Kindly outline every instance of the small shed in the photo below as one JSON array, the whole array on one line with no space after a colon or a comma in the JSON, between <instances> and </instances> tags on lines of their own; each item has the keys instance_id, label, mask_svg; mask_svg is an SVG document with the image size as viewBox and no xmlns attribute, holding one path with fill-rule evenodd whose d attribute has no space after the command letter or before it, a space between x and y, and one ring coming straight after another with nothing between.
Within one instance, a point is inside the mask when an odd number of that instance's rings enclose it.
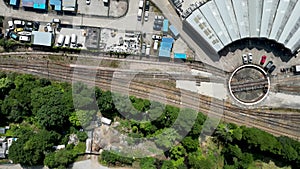
<instances>
[{"instance_id":1,"label":"small shed","mask_svg":"<svg viewBox=\"0 0 300 169\"><path fill-rule=\"evenodd\" d=\"M62 3L62 9L63 11L76 12L77 8L77 0L63 0Z\"/></svg>"},{"instance_id":2,"label":"small shed","mask_svg":"<svg viewBox=\"0 0 300 169\"><path fill-rule=\"evenodd\" d=\"M185 61L187 57L188 56L184 53L174 53L174 61Z\"/></svg>"},{"instance_id":3,"label":"small shed","mask_svg":"<svg viewBox=\"0 0 300 169\"><path fill-rule=\"evenodd\" d=\"M103 124L110 125L111 124L111 120L107 118L103 117L101 117L101 121Z\"/></svg>"},{"instance_id":4,"label":"small shed","mask_svg":"<svg viewBox=\"0 0 300 169\"><path fill-rule=\"evenodd\" d=\"M169 28L173 37L173 38L177 39L179 37L179 33L177 29L176 29L174 25L170 25Z\"/></svg>"},{"instance_id":5,"label":"small shed","mask_svg":"<svg viewBox=\"0 0 300 169\"><path fill-rule=\"evenodd\" d=\"M162 31L164 35L167 35L168 31L169 23L168 19L164 19L163 24Z\"/></svg>"},{"instance_id":6,"label":"small shed","mask_svg":"<svg viewBox=\"0 0 300 169\"><path fill-rule=\"evenodd\" d=\"M19 0L10 0L10 3L8 3L12 6L18 6L19 4Z\"/></svg>"},{"instance_id":7,"label":"small shed","mask_svg":"<svg viewBox=\"0 0 300 169\"><path fill-rule=\"evenodd\" d=\"M50 0L49 2L53 9L54 6L54 10L57 11L61 11L62 4L62 0Z\"/></svg>"}]
</instances>

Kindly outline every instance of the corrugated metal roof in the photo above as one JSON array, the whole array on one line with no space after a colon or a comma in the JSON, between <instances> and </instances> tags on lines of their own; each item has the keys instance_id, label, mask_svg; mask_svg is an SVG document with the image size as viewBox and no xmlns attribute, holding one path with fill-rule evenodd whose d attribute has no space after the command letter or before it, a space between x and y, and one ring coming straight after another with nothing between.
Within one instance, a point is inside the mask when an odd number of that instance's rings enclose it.
<instances>
[{"instance_id":1,"label":"corrugated metal roof","mask_svg":"<svg viewBox=\"0 0 300 169\"><path fill-rule=\"evenodd\" d=\"M224 22L228 32L232 40L232 41L236 41L236 40L240 39L239 30L238 26L233 9L233 7L231 1L232 0L216 0L214 1L222 18Z\"/></svg>"},{"instance_id":2,"label":"corrugated metal roof","mask_svg":"<svg viewBox=\"0 0 300 169\"><path fill-rule=\"evenodd\" d=\"M227 30L219 14L216 6L212 0L201 7L199 8L203 15L206 19L210 25L213 29L215 33L221 41L224 46L229 45L227 44L231 43L231 39L228 34Z\"/></svg>"},{"instance_id":3,"label":"corrugated metal roof","mask_svg":"<svg viewBox=\"0 0 300 169\"><path fill-rule=\"evenodd\" d=\"M178 30L173 26L175 25L170 25L169 28L172 33L176 38L179 34Z\"/></svg>"},{"instance_id":4,"label":"corrugated metal roof","mask_svg":"<svg viewBox=\"0 0 300 169\"><path fill-rule=\"evenodd\" d=\"M271 32L269 38L271 39L278 40L280 33L281 35L282 30L280 30L281 27L285 25L288 18L291 13L292 10L295 4L295 0L281 0L279 3L276 14L272 27Z\"/></svg>"},{"instance_id":5,"label":"corrugated metal roof","mask_svg":"<svg viewBox=\"0 0 300 169\"><path fill-rule=\"evenodd\" d=\"M292 37L288 35L292 35L296 32L300 25L300 18L299 11L296 9L300 9L300 2L299 0L296 4L292 13L288 19L287 23L285 24L289 26L285 26L283 31L278 41L279 42L283 44L286 44L289 40Z\"/></svg>"},{"instance_id":6,"label":"corrugated metal roof","mask_svg":"<svg viewBox=\"0 0 300 169\"><path fill-rule=\"evenodd\" d=\"M265 0L263 5L264 7L262 17L261 26L260 37L264 37L268 38L273 24L273 22L276 12L277 7L279 0Z\"/></svg>"},{"instance_id":7,"label":"corrugated metal roof","mask_svg":"<svg viewBox=\"0 0 300 169\"><path fill-rule=\"evenodd\" d=\"M195 10L186 20L202 37L206 40L215 51L219 51L220 50L224 47L223 45L215 34L213 30L206 20L200 12L199 10Z\"/></svg>"},{"instance_id":8,"label":"corrugated metal roof","mask_svg":"<svg viewBox=\"0 0 300 169\"><path fill-rule=\"evenodd\" d=\"M261 22L263 3L263 1L261 0L248 0L249 14L249 21L250 37L259 37Z\"/></svg>"},{"instance_id":9,"label":"corrugated metal roof","mask_svg":"<svg viewBox=\"0 0 300 169\"><path fill-rule=\"evenodd\" d=\"M162 32L163 31L164 32L168 32L169 23L168 19L164 19L163 24Z\"/></svg>"},{"instance_id":10,"label":"corrugated metal roof","mask_svg":"<svg viewBox=\"0 0 300 169\"><path fill-rule=\"evenodd\" d=\"M236 16L240 33L241 38L244 38L249 37L250 34L249 29L249 23L248 8L248 4L247 0L232 0Z\"/></svg>"}]
</instances>

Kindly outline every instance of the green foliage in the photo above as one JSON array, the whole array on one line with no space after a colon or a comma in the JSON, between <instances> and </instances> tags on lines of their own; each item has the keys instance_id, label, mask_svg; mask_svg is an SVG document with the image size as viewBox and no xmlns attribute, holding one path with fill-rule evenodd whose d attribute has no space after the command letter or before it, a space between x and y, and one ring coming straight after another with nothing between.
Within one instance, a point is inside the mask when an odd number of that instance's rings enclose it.
<instances>
[{"instance_id":1,"label":"green foliage","mask_svg":"<svg viewBox=\"0 0 300 169\"><path fill-rule=\"evenodd\" d=\"M161 169L173 169L174 167L174 166L171 160L167 160L163 161L163 163Z\"/></svg>"},{"instance_id":2,"label":"green foliage","mask_svg":"<svg viewBox=\"0 0 300 169\"><path fill-rule=\"evenodd\" d=\"M80 142L85 142L87 138L88 138L87 133L82 131L83 132L79 131L81 132L77 132L76 134Z\"/></svg>"},{"instance_id":3,"label":"green foliage","mask_svg":"<svg viewBox=\"0 0 300 169\"><path fill-rule=\"evenodd\" d=\"M101 153L101 160L106 163L112 165L116 165L118 163L129 165L131 165L132 164L134 160L132 158L121 156L112 152L105 150Z\"/></svg>"},{"instance_id":4,"label":"green foliage","mask_svg":"<svg viewBox=\"0 0 300 169\"><path fill-rule=\"evenodd\" d=\"M89 111L87 110L78 110L75 112L71 113L70 117L69 115L69 120L71 124L75 127L87 127L89 125L96 113L94 110Z\"/></svg>"},{"instance_id":5,"label":"green foliage","mask_svg":"<svg viewBox=\"0 0 300 169\"><path fill-rule=\"evenodd\" d=\"M45 86L47 87L43 87L35 89L34 89L31 96L32 100L31 104L33 108L33 113L39 125L48 130L54 130L58 131L63 130L64 126L68 124L68 120L71 113L71 111L69 107L67 107L69 100L65 97L63 92L58 87L50 86Z\"/></svg>"},{"instance_id":6,"label":"green foliage","mask_svg":"<svg viewBox=\"0 0 300 169\"><path fill-rule=\"evenodd\" d=\"M13 81L9 79L6 77L5 78L1 78L0 81L0 99L2 100L4 99L7 94L8 96L9 91L15 87Z\"/></svg>"},{"instance_id":7,"label":"green foliage","mask_svg":"<svg viewBox=\"0 0 300 169\"><path fill-rule=\"evenodd\" d=\"M282 149L282 146L274 136L268 133L261 130L259 130L255 128L244 128L243 131L243 136L242 140L243 140L248 144L248 148L251 149L257 149L263 152L269 152L273 154L280 154Z\"/></svg>"},{"instance_id":8,"label":"green foliage","mask_svg":"<svg viewBox=\"0 0 300 169\"><path fill-rule=\"evenodd\" d=\"M106 92L102 92L97 95L96 96L98 106L100 111L103 116L109 118L109 119L113 119L114 117L118 115L118 114L114 106L112 98L112 95L110 91L104 91Z\"/></svg>"},{"instance_id":9,"label":"green foliage","mask_svg":"<svg viewBox=\"0 0 300 169\"><path fill-rule=\"evenodd\" d=\"M188 136L184 138L181 142L184 147L187 151L188 152L193 152L197 150L199 146L199 142L198 139L194 139L190 136Z\"/></svg>"},{"instance_id":10,"label":"green foliage","mask_svg":"<svg viewBox=\"0 0 300 169\"><path fill-rule=\"evenodd\" d=\"M43 160L46 152L50 152L53 146L58 143L58 138L59 140L60 135L54 132L49 132L45 130L43 130L35 134L31 134L30 136L26 137L20 137L17 141L13 142L13 143L9 150L9 159L10 159L15 163L19 163L22 165L31 165L29 166L43 164ZM29 134L31 133L27 133L25 134Z\"/></svg>"},{"instance_id":11,"label":"green foliage","mask_svg":"<svg viewBox=\"0 0 300 169\"><path fill-rule=\"evenodd\" d=\"M179 145L172 147L170 150L170 155L171 159L176 160L180 159L181 158L185 157L186 153L186 152L185 148L181 145Z\"/></svg>"},{"instance_id":12,"label":"green foliage","mask_svg":"<svg viewBox=\"0 0 300 169\"><path fill-rule=\"evenodd\" d=\"M214 163L210 158L206 158L202 156L199 152L194 152L196 153L191 153L188 157L188 163L191 169L208 169L215 168L215 164Z\"/></svg>"},{"instance_id":13,"label":"green foliage","mask_svg":"<svg viewBox=\"0 0 300 169\"><path fill-rule=\"evenodd\" d=\"M157 131L154 135L156 135L156 137L155 142L158 147L160 147L168 149L172 147L174 145L175 141L179 139L180 137L176 130L172 128L167 128L165 129L161 129Z\"/></svg>"},{"instance_id":14,"label":"green foliage","mask_svg":"<svg viewBox=\"0 0 300 169\"><path fill-rule=\"evenodd\" d=\"M47 154L44 160L44 164L50 168L65 168L73 162L77 156L76 154L75 156L72 150L61 149L63 150L59 150L56 152L51 153Z\"/></svg>"},{"instance_id":15,"label":"green foliage","mask_svg":"<svg viewBox=\"0 0 300 169\"><path fill-rule=\"evenodd\" d=\"M158 168L156 166L156 159L152 157L145 157L147 158L142 158L140 162L140 165L141 169L154 169Z\"/></svg>"},{"instance_id":16,"label":"green foliage","mask_svg":"<svg viewBox=\"0 0 300 169\"><path fill-rule=\"evenodd\" d=\"M202 130L202 126L204 123L206 119L206 116L203 114L199 112L196 119L194 124L189 134L190 135L197 138L200 134Z\"/></svg>"}]
</instances>

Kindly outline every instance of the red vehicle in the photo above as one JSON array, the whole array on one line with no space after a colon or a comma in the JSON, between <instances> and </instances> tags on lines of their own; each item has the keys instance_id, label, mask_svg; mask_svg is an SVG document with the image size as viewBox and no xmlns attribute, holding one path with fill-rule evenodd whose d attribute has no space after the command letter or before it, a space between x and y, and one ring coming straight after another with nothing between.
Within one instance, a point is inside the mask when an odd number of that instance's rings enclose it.
<instances>
[{"instance_id":1,"label":"red vehicle","mask_svg":"<svg viewBox=\"0 0 300 169\"><path fill-rule=\"evenodd\" d=\"M265 63L267 56L263 55L261 58L260 64L263 65Z\"/></svg>"}]
</instances>

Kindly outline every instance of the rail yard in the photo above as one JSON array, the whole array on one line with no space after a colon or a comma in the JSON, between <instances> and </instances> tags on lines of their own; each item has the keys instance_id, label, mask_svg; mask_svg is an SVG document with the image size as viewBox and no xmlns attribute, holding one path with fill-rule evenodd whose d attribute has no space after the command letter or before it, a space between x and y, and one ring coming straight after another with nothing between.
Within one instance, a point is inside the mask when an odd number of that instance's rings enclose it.
<instances>
[{"instance_id":1,"label":"rail yard","mask_svg":"<svg viewBox=\"0 0 300 169\"><path fill-rule=\"evenodd\" d=\"M96 67L82 64L83 65L76 64L76 58L80 56L60 56L66 59L63 62L55 59L50 59L49 54L45 55L36 53L28 53L22 56L18 54L9 53L7 54L2 54L0 65L1 70L32 74L51 79L68 82L81 81L92 86L94 85L106 90L112 90L112 81L119 82L113 84L114 92L125 93L143 98L149 98L149 93L157 88L161 91L151 95L151 99L173 105L192 108L204 113L218 117L225 121L248 126L256 127L276 135L284 135L295 139L299 139L300 133L300 112L291 109L279 110L276 108L266 108L262 105L255 108L244 107L234 104L228 100L221 100L185 90L180 90L174 87L165 85L163 83L147 84L147 79L154 79L163 81L181 79L196 79L207 82L212 82L206 77L196 76L184 77L167 75L163 73L152 71L140 73L128 84L126 72L129 76L133 74L129 70L104 66L100 66ZM227 79L228 73L216 68L214 68L202 63L184 63L181 65L187 65L192 69L204 71L211 73L216 77L211 81L224 82L223 78ZM288 79L277 80L276 85L280 84L277 91L298 91L296 86L288 85L284 85L284 81L289 84L293 81L297 81L297 77ZM161 63L157 62L154 64L158 64L181 67L179 64L169 63ZM97 58L82 57L85 59L97 63ZM121 62L126 62L126 59L112 59ZM193 104L193 100L198 100L198 105ZM116 74L122 74L122 76L116 76ZM145 80L143 83L139 79ZM213 110L222 110L216 112ZM109 60L107 57L105 60ZM180 98L186 98L183 100Z\"/></svg>"}]
</instances>

